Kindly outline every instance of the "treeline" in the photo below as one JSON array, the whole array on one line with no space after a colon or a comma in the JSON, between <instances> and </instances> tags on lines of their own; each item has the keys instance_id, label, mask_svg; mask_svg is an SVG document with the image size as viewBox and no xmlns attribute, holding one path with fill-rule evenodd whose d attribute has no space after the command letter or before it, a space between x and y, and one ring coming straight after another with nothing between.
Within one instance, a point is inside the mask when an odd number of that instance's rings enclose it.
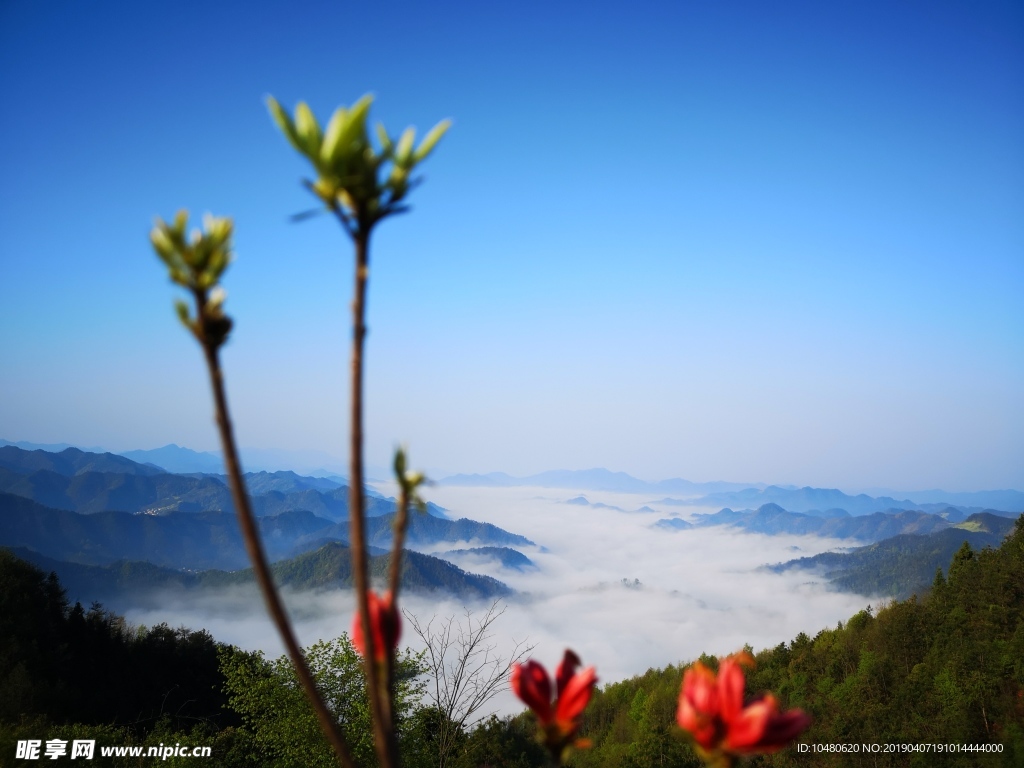
<instances>
[{"instance_id":1,"label":"treeline","mask_svg":"<svg viewBox=\"0 0 1024 768\"><path fill-rule=\"evenodd\" d=\"M929 594L860 613L836 627L755 654L756 668L748 674L748 694L772 690L786 707L801 707L815 718L801 742L812 747L808 753L790 749L750 761L754 766L1024 766L1024 515L1001 547L974 552L967 543L956 553L945 577L939 570ZM7 764L19 739L92 738L104 745L174 743L214 747L210 766L274 766L278 768L333 764L307 703L298 693L289 664L215 643L208 633L169 628L133 629L100 608L69 606L56 579L0 550L0 763ZM671 666L598 689L585 715L581 733L593 746L574 754L571 763L579 768L664 768L701 765L674 722L683 666ZM310 648L311 665L334 710L368 766L373 764L360 664L347 637ZM534 740L531 714L491 720L464 735L444 764L453 768L528 768L545 765L545 753ZM406 768L439 765L435 740L440 714L420 703L422 661L406 652L400 659L399 728ZM880 745L999 745L1000 752L881 752L870 754L814 751L813 744ZM147 758L98 758L94 765L147 765Z\"/></svg>"}]
</instances>

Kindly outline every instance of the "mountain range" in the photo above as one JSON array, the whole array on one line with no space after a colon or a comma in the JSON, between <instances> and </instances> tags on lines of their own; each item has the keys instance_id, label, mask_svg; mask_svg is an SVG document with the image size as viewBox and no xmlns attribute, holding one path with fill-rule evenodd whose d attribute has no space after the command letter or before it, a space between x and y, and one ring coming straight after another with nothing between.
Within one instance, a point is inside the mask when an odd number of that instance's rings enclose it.
<instances>
[{"instance_id":1,"label":"mountain range","mask_svg":"<svg viewBox=\"0 0 1024 768\"><path fill-rule=\"evenodd\" d=\"M515 477L502 472L479 474L456 474L439 480L440 485L487 487L518 487L523 486L630 493L677 494L685 498L662 498L657 504L714 507L757 507L766 503L775 503L794 511L804 512L841 508L854 515L867 514L893 508L914 509L934 512L951 506L959 508L966 515L984 508L992 508L1014 513L1024 510L1024 491L1008 490L951 493L939 490L932 490L901 494L902 499L884 495L875 497L864 494L851 495L838 490L759 483L737 483L720 481L699 483L677 478L653 482L638 479L623 472L614 472L601 468L586 470L554 470L523 477Z\"/></svg>"},{"instance_id":2,"label":"mountain range","mask_svg":"<svg viewBox=\"0 0 1024 768\"><path fill-rule=\"evenodd\" d=\"M71 448L55 453L38 450L28 451L10 445L0 447L0 492L21 496L48 507L88 514L107 511L150 514L167 514L173 512L233 512L233 502L224 476L215 474L172 474L150 464L141 464L115 454L94 454ZM348 487L330 479L305 477L289 471L246 473L254 513L262 517L294 511L307 511L335 522L348 519ZM394 511L394 503L368 488L365 514L373 517ZM445 510L428 502L428 513L444 518Z\"/></svg>"},{"instance_id":3,"label":"mountain range","mask_svg":"<svg viewBox=\"0 0 1024 768\"><path fill-rule=\"evenodd\" d=\"M697 483L678 478L654 482L642 481L623 472L614 472L601 468L586 470L553 470L518 478L502 472L495 472L484 474L458 474L440 479L438 485L497 487L514 487L521 486L635 493L655 493L706 494L751 488L762 488L765 484L719 482Z\"/></svg>"},{"instance_id":4,"label":"mountain range","mask_svg":"<svg viewBox=\"0 0 1024 768\"><path fill-rule=\"evenodd\" d=\"M25 547L55 559L102 566L118 560L142 560L164 567L195 570L210 569L231 570L246 567L249 562L235 514L227 512L175 512L159 515L102 512L87 514L49 508L19 496L0 493L0 546ZM294 510L257 518L268 555L271 560L294 556L331 542L348 542L348 526L317 516L307 510ZM466 520L451 520L414 513L410 518L407 541L409 547L431 547L441 543L471 542L491 546L533 546L529 540L489 524ZM367 538L369 545L384 547L390 544L393 512L366 519Z\"/></svg>"},{"instance_id":5,"label":"mountain range","mask_svg":"<svg viewBox=\"0 0 1024 768\"><path fill-rule=\"evenodd\" d=\"M761 489L754 488L711 494L697 498L683 499L664 498L655 503L666 505L701 507L734 507L757 508L770 502L793 512L817 514L831 510L841 510L853 515L866 515L891 509L916 510L935 513L945 512L951 508L960 512L962 518L981 509L940 502L917 503L909 499L897 499L885 496L873 497L864 494L850 495L836 489L805 488L791 488L779 486L769 486ZM990 497L1006 504L991 506L1009 514L1015 514L1024 509L1024 494L1016 491L997 491L956 495L979 501Z\"/></svg>"},{"instance_id":6,"label":"mountain range","mask_svg":"<svg viewBox=\"0 0 1024 768\"><path fill-rule=\"evenodd\" d=\"M903 600L914 594L923 595L935 578L937 569L947 570L954 555L966 542L976 551L989 547L998 548L1006 536L1014 530L1015 520L1002 516L984 512L971 515L963 523L925 534L903 533L845 553L828 552L768 567L771 571L808 570L825 575L838 590L871 596L881 596Z\"/></svg>"},{"instance_id":7,"label":"mountain range","mask_svg":"<svg viewBox=\"0 0 1024 768\"><path fill-rule=\"evenodd\" d=\"M121 560L102 566L61 561L22 547L13 547L10 552L47 572L56 573L72 602L80 601L87 605L96 600L120 612L132 607L157 607L174 595L195 598L197 590L220 589L231 586L256 586L251 567L230 572L220 570L185 571L136 560ZM403 589L414 591L441 591L467 598L491 599L512 594L507 586L494 578L470 573L443 559L406 550L403 556L401 581ZM332 542L293 558L276 562L270 567L278 584L296 590L351 588L353 584L351 553L347 546ZM384 582L391 555L373 550L369 561L371 578Z\"/></svg>"}]
</instances>

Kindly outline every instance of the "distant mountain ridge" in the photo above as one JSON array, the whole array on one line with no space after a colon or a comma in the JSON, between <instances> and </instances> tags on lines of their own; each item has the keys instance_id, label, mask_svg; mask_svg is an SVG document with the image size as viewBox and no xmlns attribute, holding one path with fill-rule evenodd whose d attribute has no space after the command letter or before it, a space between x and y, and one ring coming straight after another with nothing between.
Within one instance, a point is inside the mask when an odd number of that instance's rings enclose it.
<instances>
[{"instance_id":1,"label":"distant mountain ridge","mask_svg":"<svg viewBox=\"0 0 1024 768\"><path fill-rule=\"evenodd\" d=\"M187 594L202 589L255 584L251 567L233 571L213 570L184 571L135 560L120 560L103 566L83 564L58 560L25 548L7 548L17 556L48 572L55 572L66 589L70 600L88 604L95 600L121 611L134 606L154 607L164 603L170 593ZM405 551L403 555L402 587L412 591L441 591L463 599L488 599L511 594L512 590L497 579L467 572L441 558ZM296 590L348 589L353 586L351 555L347 546L329 542L314 551L274 563L271 568L278 583ZM385 578L391 554L370 555L371 576L381 581Z\"/></svg>"},{"instance_id":2,"label":"distant mountain ridge","mask_svg":"<svg viewBox=\"0 0 1024 768\"><path fill-rule=\"evenodd\" d=\"M870 596L883 596L903 600L914 594L923 595L932 583L938 568L946 572L955 553L967 542L975 551L988 547L998 548L1005 537L1014 530L1015 520L984 512L971 515L962 523L924 535L904 533L843 553L828 552L768 567L770 571L810 570L824 574L837 590Z\"/></svg>"},{"instance_id":3,"label":"distant mountain ridge","mask_svg":"<svg viewBox=\"0 0 1024 768\"><path fill-rule=\"evenodd\" d=\"M176 512L160 515L142 515L116 511L85 514L47 507L20 496L0 493L0 546L24 547L56 559L92 565L106 565L119 560L141 560L172 568L237 570L249 562L235 514L226 512ZM331 541L348 541L348 527L304 510L292 510L257 518L265 546L271 560L291 557ZM411 547L431 547L444 542L472 541L494 546L534 546L530 540L492 525L465 519L455 521L421 514L411 515L406 543ZM383 547L390 545L394 511L365 520L369 545Z\"/></svg>"},{"instance_id":4,"label":"distant mountain ridge","mask_svg":"<svg viewBox=\"0 0 1024 768\"><path fill-rule=\"evenodd\" d=\"M233 512L233 499L223 476L214 474L175 474L113 454L93 454L70 448L58 453L25 450L5 445L0 450L0 492L22 496L48 507L88 514L110 511L153 514L167 514L173 512ZM305 477L289 471L246 473L254 511L258 516L277 515L293 511L307 511L336 522L348 518L348 488L331 479ZM395 507L394 501L385 499L376 492L368 489L365 514L373 516L391 513ZM427 508L430 514L445 518L445 510L429 502Z\"/></svg>"},{"instance_id":5,"label":"distant mountain ridge","mask_svg":"<svg viewBox=\"0 0 1024 768\"><path fill-rule=\"evenodd\" d=\"M642 493L710 493L764 486L764 484L719 482L695 483L678 478L654 482L642 481L623 472L614 472L601 468L586 470L552 470L525 477L517 478L502 472L495 472L484 474L457 474L441 479L438 485L492 487L508 487L527 486L598 491Z\"/></svg>"},{"instance_id":6,"label":"distant mountain ridge","mask_svg":"<svg viewBox=\"0 0 1024 768\"><path fill-rule=\"evenodd\" d=\"M711 494L700 498L676 502L684 506L740 507L757 508L765 504L774 503L789 511L804 513L814 510L842 509L854 516L882 512L888 509L915 509L917 505L908 500L898 500L888 497L871 497L864 494L852 496L835 489L823 489L807 487L794 489L777 486L770 486L761 489L749 488L738 491Z\"/></svg>"},{"instance_id":7,"label":"distant mountain ridge","mask_svg":"<svg viewBox=\"0 0 1024 768\"><path fill-rule=\"evenodd\" d=\"M625 473L596 468L588 470L552 470L524 477L515 477L503 472L480 474L455 474L439 480L440 485L475 487L535 487L627 493L680 494L690 498L665 498L651 502L665 505L756 508L766 503L775 503L789 510L803 513L840 508L855 516L893 509L916 509L921 511L936 512L951 506L960 508L964 516L987 507L1015 514L1024 510L1024 492L1012 490L949 493L936 490L902 494L903 498L862 494L851 495L836 489L716 481L699 483L677 478L653 482L640 480Z\"/></svg>"},{"instance_id":8,"label":"distant mountain ridge","mask_svg":"<svg viewBox=\"0 0 1024 768\"><path fill-rule=\"evenodd\" d=\"M487 546L535 546L534 542L520 535L511 533L494 525L466 519L452 520L412 513L409 518L406 539L407 546L412 547L433 545L439 541L472 542ZM390 547L392 540L394 514L390 514L365 519L366 538L368 545L384 548ZM318 531L313 535L301 538L296 542L300 546L315 539L330 539L347 543L349 533L347 524L337 524Z\"/></svg>"},{"instance_id":9,"label":"distant mountain ridge","mask_svg":"<svg viewBox=\"0 0 1024 768\"><path fill-rule=\"evenodd\" d=\"M838 538L852 538L864 541L876 541L899 534L912 533L928 533L950 527L951 523L937 515L911 510L891 510L853 517L838 509L829 517L788 511L776 504L770 503L763 505L755 511L736 512L727 508L711 515L695 515L693 521L694 526L702 527L726 525L747 531L773 535L780 534L813 535Z\"/></svg>"}]
</instances>

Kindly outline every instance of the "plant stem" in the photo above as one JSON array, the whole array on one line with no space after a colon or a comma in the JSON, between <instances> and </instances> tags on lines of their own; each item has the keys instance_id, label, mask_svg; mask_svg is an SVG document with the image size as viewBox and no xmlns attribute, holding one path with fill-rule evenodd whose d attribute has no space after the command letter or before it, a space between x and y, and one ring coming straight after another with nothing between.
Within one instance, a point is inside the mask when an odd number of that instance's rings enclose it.
<instances>
[{"instance_id":1,"label":"plant stem","mask_svg":"<svg viewBox=\"0 0 1024 768\"><path fill-rule=\"evenodd\" d=\"M400 585L400 579L405 535L408 522L409 495L403 486L399 496L399 501L393 526L393 541L391 558L389 563L390 589L393 603L396 603Z\"/></svg>"},{"instance_id":2,"label":"plant stem","mask_svg":"<svg viewBox=\"0 0 1024 768\"><path fill-rule=\"evenodd\" d=\"M209 373L214 397L217 423L234 505L250 561L269 613L281 637L301 685L317 716L321 728L331 744L339 762L345 768L355 768L355 764L335 717L329 710L317 689L272 578L243 479L225 394L222 371L216 346L201 341ZM200 319L206 301L197 292L196 298Z\"/></svg>"},{"instance_id":3,"label":"plant stem","mask_svg":"<svg viewBox=\"0 0 1024 768\"><path fill-rule=\"evenodd\" d=\"M376 662L375 639L370 622L368 593L369 587L368 562L365 539L362 405L363 401L363 349L366 332L365 323L365 303L368 274L369 228L360 226L353 236L356 257L355 284L353 304L353 340L351 366L350 502L349 506L350 538L358 608L364 641L364 666L374 731L375 744L381 768L394 768L397 764L397 748L392 717L389 678L388 670L380 670ZM391 648L383 649L390 660Z\"/></svg>"}]
</instances>

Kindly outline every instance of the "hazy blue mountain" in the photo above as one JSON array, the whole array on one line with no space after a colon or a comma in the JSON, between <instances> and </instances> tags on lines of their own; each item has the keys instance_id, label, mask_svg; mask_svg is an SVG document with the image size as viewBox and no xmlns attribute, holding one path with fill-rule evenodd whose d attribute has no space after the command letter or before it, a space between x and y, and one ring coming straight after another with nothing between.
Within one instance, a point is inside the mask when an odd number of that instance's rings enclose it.
<instances>
[{"instance_id":1,"label":"hazy blue mountain","mask_svg":"<svg viewBox=\"0 0 1024 768\"><path fill-rule=\"evenodd\" d=\"M780 533L856 539L863 541L876 541L903 533L928 533L950 527L950 523L939 516L911 510L891 510L856 517L846 516L826 517L788 511L776 504L766 504L754 511L734 511L727 508L710 515L695 515L694 525L703 526L727 525L748 531L775 535Z\"/></svg>"},{"instance_id":2,"label":"hazy blue mountain","mask_svg":"<svg viewBox=\"0 0 1024 768\"><path fill-rule=\"evenodd\" d=\"M489 546L483 547L450 550L438 556L458 564L478 562L481 558L497 562L503 567L522 572L523 571L535 569L536 565L528 557L516 550L508 547L500 547Z\"/></svg>"},{"instance_id":3,"label":"hazy blue mountain","mask_svg":"<svg viewBox=\"0 0 1024 768\"><path fill-rule=\"evenodd\" d=\"M307 490L332 491L347 485L330 479L303 476L291 471L282 471L270 472L262 471L246 473L245 478L248 489L251 495L259 495L273 491L284 493L289 493Z\"/></svg>"},{"instance_id":4,"label":"hazy blue mountain","mask_svg":"<svg viewBox=\"0 0 1024 768\"><path fill-rule=\"evenodd\" d=\"M533 542L522 536L508 532L496 526L467 519L451 520L412 512L409 517L406 539L407 546L431 546L443 542L472 542L492 546L534 546ZM368 545L384 548L389 547L392 539L393 514L367 518L365 527ZM329 539L348 543L349 532L347 523L340 523L296 541L296 546L305 546L319 539Z\"/></svg>"},{"instance_id":5,"label":"hazy blue mountain","mask_svg":"<svg viewBox=\"0 0 1024 768\"><path fill-rule=\"evenodd\" d=\"M457 566L439 558L407 550L403 554L401 577L403 588L412 591L442 592L466 599L489 599L508 596L513 592L504 583L490 577L466 572ZM276 582L297 590L353 587L351 551L346 545L335 542L292 559L275 563L272 567ZM370 556L370 577L382 583L387 577L390 559L389 555ZM231 574L232 580L241 583L252 580L251 569Z\"/></svg>"},{"instance_id":6,"label":"hazy blue mountain","mask_svg":"<svg viewBox=\"0 0 1024 768\"><path fill-rule=\"evenodd\" d=\"M964 523L925 535L901 534L846 553L825 553L812 557L807 557L768 567L776 573L796 569L812 570L825 575L838 590L870 596L882 595L902 600L913 594L922 595L932 583L939 567L945 573L955 553L967 541L975 551L988 546L998 547L1014 527L1014 520L999 515L984 512L970 515Z\"/></svg>"},{"instance_id":7,"label":"hazy blue mountain","mask_svg":"<svg viewBox=\"0 0 1024 768\"><path fill-rule=\"evenodd\" d=\"M502 472L494 472L485 474L458 474L447 477L438 482L442 485L485 487L511 487L523 484L518 479Z\"/></svg>"},{"instance_id":8,"label":"hazy blue mountain","mask_svg":"<svg viewBox=\"0 0 1024 768\"><path fill-rule=\"evenodd\" d=\"M74 511L86 514L105 511L144 512L160 513L174 511L194 512L207 511L229 511L233 509L229 490L221 483L212 479L162 473L148 475L104 472L85 472L70 476L47 470L41 470L28 474L18 474L0 467L0 492L22 496L49 507Z\"/></svg>"},{"instance_id":9,"label":"hazy blue mountain","mask_svg":"<svg viewBox=\"0 0 1024 768\"><path fill-rule=\"evenodd\" d=\"M224 471L224 462L220 455L208 452L199 452L173 444L169 444L158 449L123 451L121 455L137 462L154 464L169 472L176 473L220 473Z\"/></svg>"},{"instance_id":10,"label":"hazy blue mountain","mask_svg":"<svg viewBox=\"0 0 1024 768\"><path fill-rule=\"evenodd\" d=\"M1013 490L1001 490L952 493L936 489L932 490L909 492L902 495L918 504L940 504L957 507L976 507L994 509L1014 513L1024 512L1024 492Z\"/></svg>"},{"instance_id":11,"label":"hazy blue mountain","mask_svg":"<svg viewBox=\"0 0 1024 768\"><path fill-rule=\"evenodd\" d=\"M48 507L84 513L114 511L154 513L219 511L234 512L233 502L225 476L217 474L172 474L115 454L93 454L71 449L58 453L27 451L11 446L0 447L0 492L22 496ZM336 522L348 518L348 489L333 480L301 476L291 471L247 473L246 478L255 514L265 516L294 511L308 511ZM368 488L366 511L371 516L391 513L395 502ZM428 503L429 514L445 517L445 509Z\"/></svg>"},{"instance_id":12,"label":"hazy blue mountain","mask_svg":"<svg viewBox=\"0 0 1024 768\"><path fill-rule=\"evenodd\" d=\"M694 527L692 524L679 518L664 518L666 519L661 519L652 525L652 527L671 531L686 530Z\"/></svg>"},{"instance_id":13,"label":"hazy blue mountain","mask_svg":"<svg viewBox=\"0 0 1024 768\"><path fill-rule=\"evenodd\" d=\"M835 489L822 489L807 487L796 489L769 486L762 489L751 488L739 491L711 494L697 499L680 501L676 503L689 506L738 507L756 508L767 503L777 504L791 511L805 513L814 510L842 509L853 515L864 515L891 509L917 509L916 505L907 500L898 500L887 497L874 498L863 494L852 496ZM668 503L667 499L659 503Z\"/></svg>"},{"instance_id":14,"label":"hazy blue mountain","mask_svg":"<svg viewBox=\"0 0 1024 768\"><path fill-rule=\"evenodd\" d=\"M86 452L99 453L106 453L105 449L98 447L89 447L77 446L65 443L49 444L37 443L26 441L11 441L0 439L0 446L12 446L31 451L34 450L41 450L51 452L59 452L71 448L75 448Z\"/></svg>"},{"instance_id":15,"label":"hazy blue mountain","mask_svg":"<svg viewBox=\"0 0 1024 768\"><path fill-rule=\"evenodd\" d=\"M278 491L271 491L252 498L254 513L259 516L281 514L289 511L308 510L319 516L338 522L348 520L349 489L343 486L328 491L306 490L286 494ZM377 517L394 513L396 506L395 499L386 499L378 495L365 497L365 514L369 517ZM428 501L427 506L428 516L446 518L446 510Z\"/></svg>"},{"instance_id":16,"label":"hazy blue mountain","mask_svg":"<svg viewBox=\"0 0 1024 768\"><path fill-rule=\"evenodd\" d=\"M590 502L586 497L581 495L565 501L564 503L581 506L586 506L595 509L608 509L614 511L622 512L626 511L619 507L599 502Z\"/></svg>"},{"instance_id":17,"label":"hazy blue mountain","mask_svg":"<svg viewBox=\"0 0 1024 768\"><path fill-rule=\"evenodd\" d=\"M444 478L438 482L443 485L492 487L506 487L529 486L600 491L704 494L748 488L764 488L763 484L714 482L706 483L695 483L678 478L654 482L640 480L623 472L614 472L601 468L586 470L553 470L519 478L514 477L502 472L495 472L484 474L459 474Z\"/></svg>"},{"instance_id":18,"label":"hazy blue mountain","mask_svg":"<svg viewBox=\"0 0 1024 768\"><path fill-rule=\"evenodd\" d=\"M155 466L142 464L111 453L91 453L82 451L76 448L67 448L57 453L41 450L25 450L12 445L0 447L0 467L18 474L28 475L40 471L50 472L67 477L73 477L87 472L112 473L146 476L161 474L164 470Z\"/></svg>"},{"instance_id":19,"label":"hazy blue mountain","mask_svg":"<svg viewBox=\"0 0 1024 768\"><path fill-rule=\"evenodd\" d=\"M764 483L740 483L719 481L703 482L693 482L678 478L674 478L653 483L651 491L656 492L695 495L728 492L741 490L749 488L762 489L768 486Z\"/></svg>"},{"instance_id":20,"label":"hazy blue mountain","mask_svg":"<svg viewBox=\"0 0 1024 768\"><path fill-rule=\"evenodd\" d=\"M19 496L0 494L0 546L24 547L55 559L94 565L104 565L120 560L142 560L170 568L210 569L215 568L229 570L244 567L248 560L235 514L222 512L174 513L163 515L135 515L122 512L101 512L87 515L43 506ZM296 540L330 527L331 522L304 511L263 518L259 522L269 557L274 560L290 553Z\"/></svg>"},{"instance_id":21,"label":"hazy blue mountain","mask_svg":"<svg viewBox=\"0 0 1024 768\"><path fill-rule=\"evenodd\" d=\"M149 607L165 603L170 593L184 596L197 590L255 583L250 567L231 572L220 570L183 571L139 561L122 560L102 566L87 565L54 559L25 548L9 548L17 556L48 572L56 572L71 602L79 601L87 605L96 600L115 610L144 606ZM489 598L508 595L512 592L506 585L492 578L467 572L439 558L406 551L403 556L402 587L407 590L440 591L462 599ZM272 569L279 584L298 590L336 588L351 588L353 584L350 551L343 545L332 543L294 558L273 563ZM384 579L391 556L377 554L370 557L371 575Z\"/></svg>"}]
</instances>

